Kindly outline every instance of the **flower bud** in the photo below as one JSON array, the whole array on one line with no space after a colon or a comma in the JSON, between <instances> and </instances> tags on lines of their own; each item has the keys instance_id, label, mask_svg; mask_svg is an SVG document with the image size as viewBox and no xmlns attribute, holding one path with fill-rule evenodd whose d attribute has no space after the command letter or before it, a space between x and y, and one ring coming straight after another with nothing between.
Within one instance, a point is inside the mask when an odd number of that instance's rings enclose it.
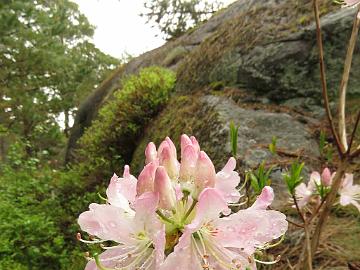
<instances>
[{"instance_id":1,"label":"flower bud","mask_svg":"<svg viewBox=\"0 0 360 270\"><path fill-rule=\"evenodd\" d=\"M157 159L157 152L155 144L152 142L150 142L147 146L145 150L145 155L146 157L145 164L147 164Z\"/></svg>"},{"instance_id":2,"label":"flower bud","mask_svg":"<svg viewBox=\"0 0 360 270\"><path fill-rule=\"evenodd\" d=\"M137 187L136 186L137 196L139 196L146 192L152 192L154 189L154 181L156 168L158 167L158 163L157 161L153 161L146 165L140 174L138 178Z\"/></svg>"},{"instance_id":3,"label":"flower bud","mask_svg":"<svg viewBox=\"0 0 360 270\"><path fill-rule=\"evenodd\" d=\"M209 187L213 187L215 186L216 174L214 166L212 162L205 152L201 151L198 158L195 171L195 187L198 195L204 188Z\"/></svg>"},{"instance_id":4,"label":"flower bud","mask_svg":"<svg viewBox=\"0 0 360 270\"><path fill-rule=\"evenodd\" d=\"M181 148L181 159L183 159L183 156L185 148L188 145L192 145L192 142L190 138L185 134L181 135L181 144L180 142Z\"/></svg>"},{"instance_id":5,"label":"flower bud","mask_svg":"<svg viewBox=\"0 0 360 270\"><path fill-rule=\"evenodd\" d=\"M159 161L160 165L165 167L170 178L173 179L177 179L179 174L179 163L173 153L170 146L168 145L164 145L166 146L163 146L159 155Z\"/></svg>"},{"instance_id":6,"label":"flower bud","mask_svg":"<svg viewBox=\"0 0 360 270\"><path fill-rule=\"evenodd\" d=\"M180 167L180 181L184 182L194 180L195 174L195 170L198 157L198 154L192 144L190 144L185 147L183 151L182 156Z\"/></svg>"},{"instance_id":7,"label":"flower bud","mask_svg":"<svg viewBox=\"0 0 360 270\"><path fill-rule=\"evenodd\" d=\"M331 186L332 182L332 179L330 170L327 168L325 168L322 173L321 176L321 182L323 185L324 186L329 187L327 186Z\"/></svg>"},{"instance_id":8,"label":"flower bud","mask_svg":"<svg viewBox=\"0 0 360 270\"><path fill-rule=\"evenodd\" d=\"M160 208L170 210L174 208L176 201L176 197L175 192L172 186L171 181L167 173L165 168L163 166L159 166L156 170L154 184L154 192L157 192L159 195L159 206Z\"/></svg>"},{"instance_id":9,"label":"flower bud","mask_svg":"<svg viewBox=\"0 0 360 270\"><path fill-rule=\"evenodd\" d=\"M200 152L200 146L197 140L194 136L191 136L190 139L192 142L193 146L194 146L196 151L199 152Z\"/></svg>"},{"instance_id":10,"label":"flower bud","mask_svg":"<svg viewBox=\"0 0 360 270\"><path fill-rule=\"evenodd\" d=\"M171 139L168 137L166 137L165 141L167 142L170 148L171 152L171 154L175 157L173 158L177 159L177 151L175 146Z\"/></svg>"}]
</instances>

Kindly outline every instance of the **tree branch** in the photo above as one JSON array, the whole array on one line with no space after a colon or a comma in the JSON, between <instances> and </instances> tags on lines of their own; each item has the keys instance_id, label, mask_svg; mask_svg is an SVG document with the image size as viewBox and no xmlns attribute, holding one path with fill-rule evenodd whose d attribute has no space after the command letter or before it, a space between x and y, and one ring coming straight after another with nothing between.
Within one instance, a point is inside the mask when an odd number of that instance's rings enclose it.
<instances>
[{"instance_id":1,"label":"tree branch","mask_svg":"<svg viewBox=\"0 0 360 270\"><path fill-rule=\"evenodd\" d=\"M318 1L317 0L313 0L313 7L315 15L316 25L316 29L317 43L319 51L320 73L321 76L322 94L324 101L324 105L326 112L327 117L331 130L333 136L335 140L336 146L340 156L343 156L344 152L345 152L339 138L334 125L332 116L329 104L328 93L326 79L325 71L324 56L322 40L322 34L320 24L320 17L319 12Z\"/></svg>"},{"instance_id":2,"label":"tree branch","mask_svg":"<svg viewBox=\"0 0 360 270\"><path fill-rule=\"evenodd\" d=\"M339 113L339 121L338 125L340 138L342 144L345 151L348 150L347 138L346 131L345 106L346 102L346 91L348 83L351 67L353 55L357 39L360 25L360 17L355 16L350 40L349 41L344 67L343 74L340 86L339 93L339 105L338 109ZM360 4L358 10L357 12L360 12Z\"/></svg>"},{"instance_id":3,"label":"tree branch","mask_svg":"<svg viewBox=\"0 0 360 270\"><path fill-rule=\"evenodd\" d=\"M359 112L358 112L354 127L350 138L349 145L347 152L348 155L350 153L354 138L355 138L357 129L360 121L360 109Z\"/></svg>"}]
</instances>

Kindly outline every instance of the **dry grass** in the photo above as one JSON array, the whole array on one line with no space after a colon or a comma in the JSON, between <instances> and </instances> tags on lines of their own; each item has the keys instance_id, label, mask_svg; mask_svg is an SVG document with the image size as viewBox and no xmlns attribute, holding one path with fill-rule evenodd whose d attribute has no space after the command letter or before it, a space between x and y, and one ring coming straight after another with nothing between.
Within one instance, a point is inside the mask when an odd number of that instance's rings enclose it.
<instances>
[{"instance_id":1,"label":"dry grass","mask_svg":"<svg viewBox=\"0 0 360 270\"><path fill-rule=\"evenodd\" d=\"M360 263L360 219L355 209L349 208L340 208L333 212L322 236L319 248L314 259L314 270L348 270L347 266L348 262L356 263ZM285 241L275 248L271 250L271 254L267 254L266 260L273 260L277 255L281 254L281 261L271 266L260 266L258 270L279 270L292 269L296 264L301 254L304 243L304 234L302 229L296 226L290 225ZM297 217L293 209L287 209L288 216Z\"/></svg>"}]
</instances>

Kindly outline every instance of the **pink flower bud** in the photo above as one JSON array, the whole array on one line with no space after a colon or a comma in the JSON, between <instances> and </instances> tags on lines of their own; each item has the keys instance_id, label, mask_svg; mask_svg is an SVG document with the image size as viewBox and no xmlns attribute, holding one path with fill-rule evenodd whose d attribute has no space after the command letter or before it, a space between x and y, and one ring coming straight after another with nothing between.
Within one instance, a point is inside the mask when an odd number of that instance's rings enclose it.
<instances>
[{"instance_id":1,"label":"pink flower bud","mask_svg":"<svg viewBox=\"0 0 360 270\"><path fill-rule=\"evenodd\" d=\"M321 176L321 183L325 186L331 186L332 182L332 178L330 170L327 168L325 168L322 173Z\"/></svg>"},{"instance_id":2,"label":"pink flower bud","mask_svg":"<svg viewBox=\"0 0 360 270\"><path fill-rule=\"evenodd\" d=\"M154 192L157 192L159 195L159 206L160 208L170 210L174 208L176 201L176 197L175 192L172 186L171 181L167 173L165 168L163 166L159 166L156 171L155 175L154 186Z\"/></svg>"},{"instance_id":3,"label":"pink flower bud","mask_svg":"<svg viewBox=\"0 0 360 270\"><path fill-rule=\"evenodd\" d=\"M198 195L204 188L209 187L213 187L215 186L216 174L214 166L212 162L205 152L201 151L198 158L196 166L195 177L195 184L197 192Z\"/></svg>"},{"instance_id":4,"label":"pink flower bud","mask_svg":"<svg viewBox=\"0 0 360 270\"><path fill-rule=\"evenodd\" d=\"M176 160L177 158L177 151L175 146L171 139L168 137L166 137L165 141L167 142L171 150L171 154L173 155Z\"/></svg>"},{"instance_id":5,"label":"pink flower bud","mask_svg":"<svg viewBox=\"0 0 360 270\"><path fill-rule=\"evenodd\" d=\"M157 159L157 152L155 144L152 142L150 142L147 146L145 150L145 155L146 157L145 164L147 164Z\"/></svg>"},{"instance_id":6,"label":"pink flower bud","mask_svg":"<svg viewBox=\"0 0 360 270\"><path fill-rule=\"evenodd\" d=\"M155 172L158 165L157 160L146 165L140 174L138 178L137 187L136 186L137 196L139 196L146 192L152 192L154 189L154 184Z\"/></svg>"},{"instance_id":7,"label":"pink flower bud","mask_svg":"<svg viewBox=\"0 0 360 270\"><path fill-rule=\"evenodd\" d=\"M200 152L200 146L197 140L194 136L191 136L190 139L192 142L193 146L194 146L196 151L199 152Z\"/></svg>"},{"instance_id":8,"label":"pink flower bud","mask_svg":"<svg viewBox=\"0 0 360 270\"><path fill-rule=\"evenodd\" d=\"M181 135L181 159L183 159L183 154L186 146L188 145L192 145L192 141L191 140L186 134L182 134L184 135Z\"/></svg>"},{"instance_id":9,"label":"pink flower bud","mask_svg":"<svg viewBox=\"0 0 360 270\"><path fill-rule=\"evenodd\" d=\"M192 144L188 144L184 149L182 156L180 167L180 181L184 182L194 180L195 176L195 170L198 157L198 154Z\"/></svg>"},{"instance_id":10,"label":"pink flower bud","mask_svg":"<svg viewBox=\"0 0 360 270\"><path fill-rule=\"evenodd\" d=\"M177 179L179 174L179 163L173 153L170 146L168 145L164 145L166 146L163 146L159 155L159 161L160 165L165 167L169 176L173 179Z\"/></svg>"}]
</instances>

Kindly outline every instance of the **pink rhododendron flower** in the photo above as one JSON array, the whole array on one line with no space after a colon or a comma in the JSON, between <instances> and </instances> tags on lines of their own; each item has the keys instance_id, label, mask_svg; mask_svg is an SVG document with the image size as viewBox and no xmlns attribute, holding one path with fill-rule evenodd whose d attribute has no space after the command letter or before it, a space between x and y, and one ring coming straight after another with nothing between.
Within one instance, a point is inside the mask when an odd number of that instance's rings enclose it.
<instances>
[{"instance_id":1,"label":"pink rhododendron flower","mask_svg":"<svg viewBox=\"0 0 360 270\"><path fill-rule=\"evenodd\" d=\"M200 195L196 210L196 215L191 224L187 225L173 253L170 254L160 268L161 270L186 269L192 270L209 269L247 269L256 269L255 261L252 256L256 249L263 246L268 242L279 237L284 234L288 226L285 215L279 212L266 209L273 199L272 189L269 187L265 187L262 193L252 207L248 209L240 211L227 217L220 217L221 213L228 212L228 207L225 200L217 190L212 188L205 189Z\"/></svg>"},{"instance_id":2,"label":"pink rhododendron flower","mask_svg":"<svg viewBox=\"0 0 360 270\"><path fill-rule=\"evenodd\" d=\"M131 175L129 167L125 166L123 177L113 176L106 192L107 204L91 204L89 210L80 215L78 221L81 229L92 236L91 241L79 239L87 243L114 242L118 245L108 247L103 244L104 252L87 263L86 270L121 269L174 270L193 270L214 269L218 270L239 269L256 269L254 254L256 250L266 247L267 243L283 235L287 229L287 223L284 215L274 210L266 210L273 200L274 196L271 187L265 187L261 194L250 208L231 214L228 204L237 204L241 196L237 187L240 181L239 174L235 172L236 162L235 158L230 158L222 170L216 173L215 167L207 154L201 150L196 138L181 135L181 162L178 161L175 144L167 137L157 149L154 143L149 143L145 150L145 166L137 179Z\"/></svg>"},{"instance_id":3,"label":"pink rhododendron flower","mask_svg":"<svg viewBox=\"0 0 360 270\"><path fill-rule=\"evenodd\" d=\"M339 190L340 200L340 204L344 206L346 206L350 204L353 204L360 212L360 203L359 205L360 199L360 185L353 185L353 174L345 174L342 184Z\"/></svg>"},{"instance_id":4,"label":"pink rhododendron flower","mask_svg":"<svg viewBox=\"0 0 360 270\"><path fill-rule=\"evenodd\" d=\"M312 198L317 199L319 202L320 198L318 191L322 186L330 190L333 180L336 174L335 171L332 175L328 168L325 168L321 175L317 172L313 172L310 177L308 184L302 183L295 188L295 195L297 199L297 203L300 208L304 207L309 203ZM346 173L343 179L340 187L338 191L338 195L340 196L339 201L340 205L345 206L352 204L360 211L360 185L353 185L353 174Z\"/></svg>"},{"instance_id":5,"label":"pink rhododendron flower","mask_svg":"<svg viewBox=\"0 0 360 270\"><path fill-rule=\"evenodd\" d=\"M306 206L312 198L316 197L317 201L319 196L318 189L322 187L327 188L331 186L333 177L329 169L325 168L321 174L321 176L319 172L315 171L311 173L309 181L307 185L304 183L299 184L295 189L295 197L296 197L299 208L302 208Z\"/></svg>"}]
</instances>

